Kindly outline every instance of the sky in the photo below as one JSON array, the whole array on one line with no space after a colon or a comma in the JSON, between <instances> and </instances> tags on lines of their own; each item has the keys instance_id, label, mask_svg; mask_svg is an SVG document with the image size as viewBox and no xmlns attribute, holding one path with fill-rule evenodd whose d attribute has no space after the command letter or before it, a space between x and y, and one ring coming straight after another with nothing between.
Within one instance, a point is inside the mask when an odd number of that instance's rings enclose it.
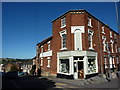
<instances>
[{"instance_id":1,"label":"sky","mask_svg":"<svg viewBox=\"0 0 120 90\"><path fill-rule=\"evenodd\" d=\"M118 30L116 18L115 3L113 2L15 2L5 2L3 3L2 4L2 58L17 58L26 59L33 58L36 54L36 44L40 42L46 38L52 35L52 21L69 10L84 9L106 24L110 25L108 26L110 27L117 32L118 32Z\"/></svg>"}]
</instances>

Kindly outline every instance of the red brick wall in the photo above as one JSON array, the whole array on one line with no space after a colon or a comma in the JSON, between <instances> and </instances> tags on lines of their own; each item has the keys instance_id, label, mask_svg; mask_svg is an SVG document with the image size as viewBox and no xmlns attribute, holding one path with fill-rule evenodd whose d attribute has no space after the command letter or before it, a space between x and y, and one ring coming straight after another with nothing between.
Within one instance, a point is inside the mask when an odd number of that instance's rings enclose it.
<instances>
[{"instance_id":1,"label":"red brick wall","mask_svg":"<svg viewBox=\"0 0 120 90\"><path fill-rule=\"evenodd\" d=\"M74 34L71 34L71 26L85 26L85 33L82 33L82 40L83 46L82 44L83 50L89 50L88 43L88 29L90 29L94 31L93 40L93 44L94 52L95 50L98 54L98 60L99 72L101 72L101 62L102 64L102 72L104 68L103 66L104 64L104 55L108 55L107 54L106 52L103 52L102 34L102 26L103 24L99 21L95 19L95 18L91 16L92 22L92 26L94 27L89 27L87 24L87 17L90 16L89 14L84 12L85 13L79 14L74 14L68 13L64 15L66 18L66 27L62 28L61 27L61 19L63 16L54 21L53 20L52 29L52 34L51 47L52 51L51 64L50 68L45 67L47 66L47 58L44 58L44 66L42 66L42 69L47 71L51 73L52 74L56 74L57 72L57 52L61 52L61 37L59 32L63 30L67 30L67 39L66 43L67 51L75 50L74 49ZM110 29L106 26L104 24L105 31L105 35L103 36L106 36L108 42L110 42ZM45 51L47 51L47 44L46 42L43 46ZM119 54L114 53L111 55L115 56ZM118 39L118 34L117 37ZM120 48L120 43L119 46ZM116 62L116 57L115 59ZM114 33L113 31L112 33ZM114 35L113 36L114 38ZM120 39L119 40L120 42Z\"/></svg>"}]
</instances>

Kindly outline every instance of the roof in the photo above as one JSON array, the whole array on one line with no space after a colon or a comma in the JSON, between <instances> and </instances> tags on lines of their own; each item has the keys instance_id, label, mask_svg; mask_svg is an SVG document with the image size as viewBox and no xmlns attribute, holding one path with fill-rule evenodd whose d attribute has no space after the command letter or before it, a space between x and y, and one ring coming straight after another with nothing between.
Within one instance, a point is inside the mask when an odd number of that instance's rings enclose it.
<instances>
[{"instance_id":1,"label":"roof","mask_svg":"<svg viewBox=\"0 0 120 90\"><path fill-rule=\"evenodd\" d=\"M36 45L39 46L37 45L41 46L51 40L52 40L52 36L49 37Z\"/></svg>"},{"instance_id":2,"label":"roof","mask_svg":"<svg viewBox=\"0 0 120 90\"><path fill-rule=\"evenodd\" d=\"M65 13L61 15L57 18L52 21L53 22L62 17L71 12L78 12L83 11L90 15L92 17L99 21L101 23L108 28L114 32L119 35L119 34L107 25L105 24L94 16L87 11L83 9L79 10L70 10Z\"/></svg>"}]
</instances>

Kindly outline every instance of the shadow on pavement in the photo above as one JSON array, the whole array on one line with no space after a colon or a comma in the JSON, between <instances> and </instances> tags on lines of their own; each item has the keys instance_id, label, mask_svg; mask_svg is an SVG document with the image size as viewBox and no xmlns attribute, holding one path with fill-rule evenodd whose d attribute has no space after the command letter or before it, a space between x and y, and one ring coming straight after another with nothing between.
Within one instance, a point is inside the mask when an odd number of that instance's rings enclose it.
<instances>
[{"instance_id":1,"label":"shadow on pavement","mask_svg":"<svg viewBox=\"0 0 120 90\"><path fill-rule=\"evenodd\" d=\"M16 79L3 79L2 82L2 90L7 89L33 89L31 88L35 89L39 89L40 87L40 90L42 89L43 90L51 88L53 88L57 85L55 85L55 81L54 83L53 81L46 78L41 78L43 77L39 78L40 77L26 76L28 77L24 76L26 77L19 77Z\"/></svg>"}]
</instances>

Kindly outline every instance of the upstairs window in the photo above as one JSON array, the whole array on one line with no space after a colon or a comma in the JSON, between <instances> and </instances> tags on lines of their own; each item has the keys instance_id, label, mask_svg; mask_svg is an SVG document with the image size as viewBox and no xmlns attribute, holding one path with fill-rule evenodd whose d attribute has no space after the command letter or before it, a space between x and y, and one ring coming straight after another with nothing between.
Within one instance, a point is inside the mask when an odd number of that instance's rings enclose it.
<instances>
[{"instance_id":1,"label":"upstairs window","mask_svg":"<svg viewBox=\"0 0 120 90\"><path fill-rule=\"evenodd\" d=\"M62 28L66 26L66 18L65 17L61 19L61 28Z\"/></svg>"},{"instance_id":2,"label":"upstairs window","mask_svg":"<svg viewBox=\"0 0 120 90\"><path fill-rule=\"evenodd\" d=\"M66 49L67 49L66 46L66 30L64 30L60 32L61 40L61 50Z\"/></svg>"},{"instance_id":3,"label":"upstairs window","mask_svg":"<svg viewBox=\"0 0 120 90\"><path fill-rule=\"evenodd\" d=\"M48 60L48 64L47 67L50 67L50 57L48 57L47 60Z\"/></svg>"},{"instance_id":4,"label":"upstairs window","mask_svg":"<svg viewBox=\"0 0 120 90\"><path fill-rule=\"evenodd\" d=\"M44 49L42 45L41 48L41 53L42 53Z\"/></svg>"},{"instance_id":5,"label":"upstairs window","mask_svg":"<svg viewBox=\"0 0 120 90\"><path fill-rule=\"evenodd\" d=\"M102 33L105 34L104 30L104 26L102 26Z\"/></svg>"},{"instance_id":6,"label":"upstairs window","mask_svg":"<svg viewBox=\"0 0 120 90\"><path fill-rule=\"evenodd\" d=\"M93 41L92 43L93 39L92 41L93 34L94 32L92 30L88 30L88 39L89 49L93 49Z\"/></svg>"},{"instance_id":7,"label":"upstairs window","mask_svg":"<svg viewBox=\"0 0 120 90\"><path fill-rule=\"evenodd\" d=\"M106 37L104 36L102 36L103 44L103 50L104 52L107 51L106 39Z\"/></svg>"},{"instance_id":8,"label":"upstairs window","mask_svg":"<svg viewBox=\"0 0 120 90\"><path fill-rule=\"evenodd\" d=\"M110 38L112 38L112 31L110 31Z\"/></svg>"},{"instance_id":9,"label":"upstairs window","mask_svg":"<svg viewBox=\"0 0 120 90\"><path fill-rule=\"evenodd\" d=\"M39 65L43 66L43 58L41 58L41 63L40 61L41 64Z\"/></svg>"},{"instance_id":10,"label":"upstairs window","mask_svg":"<svg viewBox=\"0 0 120 90\"><path fill-rule=\"evenodd\" d=\"M88 26L92 27L91 22L91 17L88 17Z\"/></svg>"},{"instance_id":11,"label":"upstairs window","mask_svg":"<svg viewBox=\"0 0 120 90\"><path fill-rule=\"evenodd\" d=\"M111 49L112 53L114 53L113 46L113 42L114 44L113 40L110 41L111 45Z\"/></svg>"},{"instance_id":12,"label":"upstairs window","mask_svg":"<svg viewBox=\"0 0 120 90\"><path fill-rule=\"evenodd\" d=\"M50 51L50 40L48 43L48 51Z\"/></svg>"},{"instance_id":13,"label":"upstairs window","mask_svg":"<svg viewBox=\"0 0 120 90\"><path fill-rule=\"evenodd\" d=\"M66 48L66 34L63 34L62 37L62 48Z\"/></svg>"}]
</instances>

